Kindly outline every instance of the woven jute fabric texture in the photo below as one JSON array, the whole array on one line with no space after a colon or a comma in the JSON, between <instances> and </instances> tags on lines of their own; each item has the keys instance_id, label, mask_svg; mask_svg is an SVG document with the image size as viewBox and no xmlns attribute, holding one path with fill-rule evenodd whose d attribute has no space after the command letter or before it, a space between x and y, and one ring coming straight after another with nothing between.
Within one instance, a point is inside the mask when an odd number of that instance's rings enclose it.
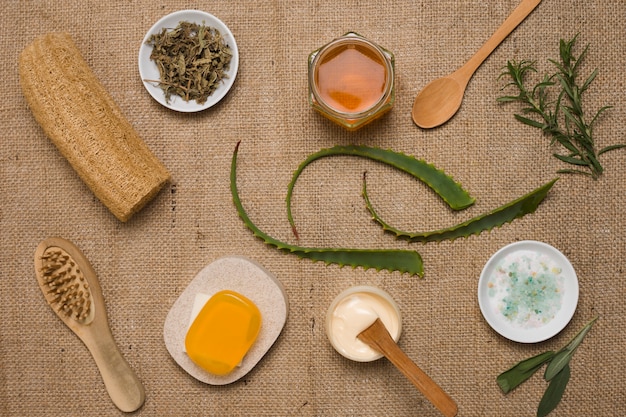
<instances>
[{"instance_id":1,"label":"woven jute fabric texture","mask_svg":"<svg viewBox=\"0 0 626 417\"><path fill-rule=\"evenodd\" d=\"M4 78L0 114L3 136L0 147L0 273L5 283L0 288L0 416L123 416L112 403L88 350L46 304L35 278L33 255L39 241L54 235L72 240L90 260L100 279L112 332L125 358L145 385L147 400L136 416L438 416L438 411L386 360L360 364L343 358L329 345L324 328L327 307L338 293L353 285L376 285L394 296L403 314L402 349L458 402L460 416L533 416L546 385L540 373L505 397L497 387L495 376L523 358L565 345L590 318L600 317L572 359L570 381L554 416L617 416L626 414L626 392L622 383L626 363L624 238L626 169L624 149L601 155L605 172L598 180L564 173L535 213L477 236L438 243L413 244L397 240L372 222L361 195L363 172L367 172L369 198L386 221L406 231L437 230L468 220L519 197L554 178L564 165L551 155L558 150L540 132L513 119L520 106L495 102L505 81L497 78L508 60L535 60L541 74L553 70L548 58L558 58L559 40L578 36L577 52L590 45L580 76L600 69L583 102L591 114L605 104L614 106L597 120L594 131L598 147L626 141L625 5L623 0L546 0L491 54L471 79L461 109L449 123L430 131L415 127L409 114L416 94L426 83L463 65L517 6L519 0L291 1L23 1L6 1L0 19L0 68ZM147 146L172 174L171 183L127 222L120 222L94 195L36 123L18 84L18 55L35 38L50 32L68 32L95 74ZM186 286L204 266L225 255L244 255L262 264L283 283L290 302L288 321L274 346L249 374L231 385L216 387L194 380L172 360L163 343L163 326L167 313ZM579 277L579 305L569 325L555 337L535 345L511 342L494 332L482 317L477 300L478 278L485 263L499 248L519 240L538 240L556 247L570 259ZM233 32L240 51L240 69L232 89L217 106L196 114L177 113L158 104L144 89L137 67L138 51L145 33L160 17L180 9L200 9L218 16ZM348 132L312 111L307 100L307 59L310 52L348 31L355 31L395 53L396 103L390 114L355 132ZM276 250L253 236L237 215L230 192L230 160L239 141L237 182L244 207L260 229L283 241L310 247L390 248L418 250L424 259L424 277L315 263ZM294 189L293 212L301 240L295 241L286 217L285 198L291 175L301 161L323 147L362 144L403 152L425 160L451 175L477 199L473 207L453 213L429 188L398 170L360 157L335 157L318 160L306 169Z\"/></svg>"}]
</instances>

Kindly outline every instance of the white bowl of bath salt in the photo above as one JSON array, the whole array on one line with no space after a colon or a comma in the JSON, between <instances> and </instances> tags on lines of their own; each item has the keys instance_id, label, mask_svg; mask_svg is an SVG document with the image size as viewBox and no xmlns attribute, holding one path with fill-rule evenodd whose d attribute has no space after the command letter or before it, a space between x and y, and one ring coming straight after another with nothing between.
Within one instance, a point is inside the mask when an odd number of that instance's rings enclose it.
<instances>
[{"instance_id":1,"label":"white bowl of bath salt","mask_svg":"<svg viewBox=\"0 0 626 417\"><path fill-rule=\"evenodd\" d=\"M571 263L559 250L545 243L527 240L513 243L501 248L488 260L481 273L478 285L478 299L481 312L487 322L497 333L513 341L523 343L536 343L549 339L562 331L572 318L577 306L579 291L577 276Z\"/></svg>"}]
</instances>

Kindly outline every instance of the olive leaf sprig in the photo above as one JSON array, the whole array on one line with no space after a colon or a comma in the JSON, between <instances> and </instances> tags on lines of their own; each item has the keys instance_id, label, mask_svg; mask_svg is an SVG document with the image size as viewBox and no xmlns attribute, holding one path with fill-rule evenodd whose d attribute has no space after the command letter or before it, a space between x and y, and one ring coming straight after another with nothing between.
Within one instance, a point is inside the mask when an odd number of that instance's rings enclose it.
<instances>
[{"instance_id":1,"label":"olive leaf sprig","mask_svg":"<svg viewBox=\"0 0 626 417\"><path fill-rule=\"evenodd\" d=\"M551 137L551 145L557 142L565 148L565 153L553 153L556 158L575 167L568 169L560 169L558 173L583 173L596 179L603 173L603 168L598 159L600 155L608 151L625 147L626 144L610 145L597 151L593 134L593 127L599 116L613 106L602 106L589 121L583 107L582 96L599 73L596 68L580 86L577 79L581 63L587 54L589 46L588 44L579 56L575 56L573 51L578 35L568 41L560 39L560 61L548 59L556 68L557 72L551 75L544 75L543 79L532 88L527 87L527 79L530 74L538 72L534 62L523 60L518 62L509 60L500 78L508 77L512 80L502 88L504 89L511 86L518 91L518 95L505 95L496 100L503 103L520 102L524 106L521 110L522 114L514 114L516 120L533 127L540 128L547 136ZM560 91L556 99L551 100L550 91L560 86Z\"/></svg>"},{"instance_id":2,"label":"olive leaf sprig","mask_svg":"<svg viewBox=\"0 0 626 417\"><path fill-rule=\"evenodd\" d=\"M508 370L500 374L495 380L505 395L527 380L539 370L543 365L548 364L544 374L544 378L549 384L538 406L537 417L544 417L554 410L560 402L571 375L569 363L574 353L581 343L597 319L597 316L583 327L581 331L566 345L557 352L551 351L547 351L519 362L514 366Z\"/></svg>"}]
</instances>

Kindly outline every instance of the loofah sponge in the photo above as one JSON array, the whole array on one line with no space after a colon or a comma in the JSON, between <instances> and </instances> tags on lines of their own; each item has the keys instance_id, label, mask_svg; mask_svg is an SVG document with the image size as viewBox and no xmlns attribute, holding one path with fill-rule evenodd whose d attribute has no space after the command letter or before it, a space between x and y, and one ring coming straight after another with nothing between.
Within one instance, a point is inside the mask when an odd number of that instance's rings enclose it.
<instances>
[{"instance_id":1,"label":"loofah sponge","mask_svg":"<svg viewBox=\"0 0 626 417\"><path fill-rule=\"evenodd\" d=\"M170 173L154 155L123 115L119 107L94 74L69 35L65 33L50 33L35 39L19 56L19 77L23 93L35 118L45 133L97 197L120 221L125 222L148 203L170 179Z\"/></svg>"}]
</instances>

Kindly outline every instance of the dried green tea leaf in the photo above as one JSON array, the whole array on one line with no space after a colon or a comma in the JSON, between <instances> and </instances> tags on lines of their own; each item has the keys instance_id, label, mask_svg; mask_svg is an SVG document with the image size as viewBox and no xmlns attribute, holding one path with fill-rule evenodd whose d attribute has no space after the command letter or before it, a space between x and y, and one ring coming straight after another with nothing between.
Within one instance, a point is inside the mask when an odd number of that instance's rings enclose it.
<instances>
[{"instance_id":1,"label":"dried green tea leaf","mask_svg":"<svg viewBox=\"0 0 626 417\"><path fill-rule=\"evenodd\" d=\"M160 32L149 37L146 43L153 47L150 57L156 64L159 70L160 80L143 80L157 82L164 92L167 103L173 95L182 97L186 102L194 100L199 104L205 103L209 96L213 94L224 78L228 78L228 72L233 55L231 50L218 29L199 24L182 21L176 28L172 29L163 28Z\"/></svg>"}]
</instances>

